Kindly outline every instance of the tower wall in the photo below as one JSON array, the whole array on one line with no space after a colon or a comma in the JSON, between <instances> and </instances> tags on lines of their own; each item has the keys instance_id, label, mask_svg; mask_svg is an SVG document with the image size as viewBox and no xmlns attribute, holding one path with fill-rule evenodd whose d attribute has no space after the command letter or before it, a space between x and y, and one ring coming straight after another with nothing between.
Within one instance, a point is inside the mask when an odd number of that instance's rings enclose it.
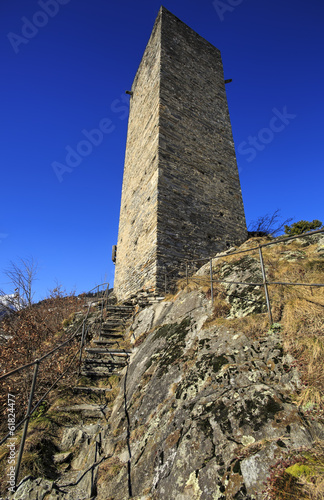
<instances>
[{"instance_id":1,"label":"tower wall","mask_svg":"<svg viewBox=\"0 0 324 500\"><path fill-rule=\"evenodd\" d=\"M115 290L120 301L142 289L157 290L163 286L165 272L169 272L186 259L194 259L208 257L232 244L244 241L247 235L243 205L226 96L222 63L219 50L213 46L165 9L161 8L133 85L128 130L116 265Z\"/></svg>"},{"instance_id":2,"label":"tower wall","mask_svg":"<svg viewBox=\"0 0 324 500\"><path fill-rule=\"evenodd\" d=\"M169 269L185 258L191 259L209 257L233 243L243 242L246 237L246 224L226 95L222 63L220 51L167 11L162 11L161 47L159 162L158 244L158 274L163 274L163 268Z\"/></svg>"},{"instance_id":3,"label":"tower wall","mask_svg":"<svg viewBox=\"0 0 324 500\"><path fill-rule=\"evenodd\" d=\"M122 300L144 288L150 290L156 288L157 260L157 210L159 121L160 63L161 23L156 23L136 75L131 90L133 94L130 100L130 106L120 214L114 289L118 297Z\"/></svg>"}]
</instances>

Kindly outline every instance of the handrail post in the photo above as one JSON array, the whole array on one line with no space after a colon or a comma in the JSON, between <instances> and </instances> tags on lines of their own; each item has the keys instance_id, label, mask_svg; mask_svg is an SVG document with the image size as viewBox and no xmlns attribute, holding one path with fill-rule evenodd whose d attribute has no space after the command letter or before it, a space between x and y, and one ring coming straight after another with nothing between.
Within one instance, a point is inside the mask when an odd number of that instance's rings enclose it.
<instances>
[{"instance_id":1,"label":"handrail post","mask_svg":"<svg viewBox=\"0 0 324 500\"><path fill-rule=\"evenodd\" d=\"M186 261L186 283L187 287L189 283L188 276L188 261Z\"/></svg>"},{"instance_id":2,"label":"handrail post","mask_svg":"<svg viewBox=\"0 0 324 500\"><path fill-rule=\"evenodd\" d=\"M99 306L100 307L99 312L101 309L100 320L100 326L99 335L99 339L101 339L102 328L103 316L104 300L105 302L104 293L101 300L101 307Z\"/></svg>"},{"instance_id":3,"label":"handrail post","mask_svg":"<svg viewBox=\"0 0 324 500\"><path fill-rule=\"evenodd\" d=\"M84 345L86 345L88 330L87 326L85 325L84 337L83 344Z\"/></svg>"},{"instance_id":4,"label":"handrail post","mask_svg":"<svg viewBox=\"0 0 324 500\"><path fill-rule=\"evenodd\" d=\"M85 322L84 320L82 327L81 343L80 348L79 366L79 374L80 376L81 368L82 353L84 342L84 338L85 326Z\"/></svg>"},{"instance_id":5,"label":"handrail post","mask_svg":"<svg viewBox=\"0 0 324 500\"><path fill-rule=\"evenodd\" d=\"M18 456L15 472L15 489L16 489L22 457L27 433L30 416L30 412L32 408L32 402L34 394L36 384L37 376L39 366L39 362L38 358L35 362L35 365L33 377L30 393L28 405L25 422Z\"/></svg>"},{"instance_id":6,"label":"handrail post","mask_svg":"<svg viewBox=\"0 0 324 500\"><path fill-rule=\"evenodd\" d=\"M212 257L210 260L210 275L211 291L211 303L213 304L214 295L213 290L213 274L212 261Z\"/></svg>"},{"instance_id":7,"label":"handrail post","mask_svg":"<svg viewBox=\"0 0 324 500\"><path fill-rule=\"evenodd\" d=\"M105 295L105 309L107 313L108 300L109 292L109 283L107 283L107 285Z\"/></svg>"},{"instance_id":8,"label":"handrail post","mask_svg":"<svg viewBox=\"0 0 324 500\"><path fill-rule=\"evenodd\" d=\"M262 272L263 282L265 293L267 306L269 319L270 323L270 327L273 323L273 321L271 307L268 291L267 281L266 279L266 275L263 258L262 252L262 248L263 247L259 246L259 252L261 268Z\"/></svg>"}]
</instances>

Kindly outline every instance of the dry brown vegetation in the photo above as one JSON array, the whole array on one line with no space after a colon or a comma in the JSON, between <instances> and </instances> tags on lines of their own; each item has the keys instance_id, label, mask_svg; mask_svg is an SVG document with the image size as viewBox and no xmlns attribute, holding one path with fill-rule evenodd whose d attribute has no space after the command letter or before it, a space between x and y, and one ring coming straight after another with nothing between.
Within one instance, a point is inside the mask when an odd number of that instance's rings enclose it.
<instances>
[{"instance_id":1,"label":"dry brown vegetation","mask_svg":"<svg viewBox=\"0 0 324 500\"><path fill-rule=\"evenodd\" d=\"M48 299L22 310L7 317L1 322L1 332L0 357L1 375L24 365L32 362L62 343L71 337L71 331L63 328L63 323L67 326L72 322L76 311L82 308L80 300L75 296ZM65 396L72 392L70 388L76 378L76 365L73 361L80 342L75 339L71 342L41 363L38 370L37 383L32 407L39 401L58 378L62 376L59 389L51 392L36 410L31 419L20 472L20 477L29 474L53 478L55 474L51 458L55 450L52 439L59 434L60 425L63 420L66 424L72 416L47 413L47 410L51 405L55 398ZM34 365L0 381L0 435L2 440L8 433L8 394L14 395L15 404L14 408L15 420L15 426L23 419L26 413L34 367ZM8 468L8 449L6 442L0 449L0 474L4 475ZM22 426L15 431L16 444L15 449L17 455L22 433ZM0 487L0 494L5 492L5 482Z\"/></svg>"},{"instance_id":2,"label":"dry brown vegetation","mask_svg":"<svg viewBox=\"0 0 324 500\"><path fill-rule=\"evenodd\" d=\"M82 307L79 298L72 296L46 300L6 317L1 323L1 331L7 338L0 346L0 359L1 375L24 365L32 362L62 343L70 337L71 333L62 327L63 322L67 317L71 323L76 311ZM34 367L30 367L0 382L0 404L1 422L0 431L3 436L6 427L7 397L8 393L14 394L16 401L16 423L25 415ZM35 401L41 397L52 384L58 376L64 372L70 362L76 349L75 340L40 364L37 378L38 382L35 395ZM67 385L69 375L67 374L63 380Z\"/></svg>"},{"instance_id":3,"label":"dry brown vegetation","mask_svg":"<svg viewBox=\"0 0 324 500\"><path fill-rule=\"evenodd\" d=\"M73 337L72 341L66 344L39 365L36 388L32 407L52 388L30 419L19 478L29 475L54 479L60 472L60 466L54 466L52 456L57 452L64 428L81 422L81 415L76 412L66 411L66 407L82 403L91 404L100 404L108 407L112 405L118 391L119 377L113 376L100 380L100 386L107 386L112 389L104 395L86 394L75 394L72 388L76 385L91 385L91 380L85 377L79 377L79 356L81 328L86 311L84 298L56 296L13 314L1 322L1 330L0 359L1 375L37 359ZM7 408L8 404L7 395L12 393L15 397L15 409L16 423L20 422L25 416L33 376L34 366L26 369L0 381L0 408L1 412L0 439L4 438L8 432ZM0 448L0 476L4 475L8 468L8 448L5 442ZM15 431L16 442L16 459L22 434L22 426ZM0 496L6 492L6 486L4 482L0 487ZM100 312L91 312L90 317L100 316ZM75 338L73 333L79 328L79 333Z\"/></svg>"}]
</instances>

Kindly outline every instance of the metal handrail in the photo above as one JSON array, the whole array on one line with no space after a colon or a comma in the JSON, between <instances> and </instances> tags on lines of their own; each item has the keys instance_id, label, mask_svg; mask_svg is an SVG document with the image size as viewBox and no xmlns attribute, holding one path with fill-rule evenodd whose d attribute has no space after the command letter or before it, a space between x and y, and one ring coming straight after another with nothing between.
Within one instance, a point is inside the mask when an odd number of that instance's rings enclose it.
<instances>
[{"instance_id":1,"label":"metal handrail","mask_svg":"<svg viewBox=\"0 0 324 500\"><path fill-rule=\"evenodd\" d=\"M234 284L258 286L264 286L269 319L271 326L273 322L272 317L270 298L268 291L268 286L271 285L298 286L317 287L324 287L324 283L304 283L282 282L268 282L266 275L266 271L263 260L262 248L272 245L279 244L284 244L288 241L312 236L317 234L324 233L324 228L321 229L302 234L279 239L253 247L233 252L226 253L222 251L222 255L201 259L193 260L187 259L182 262L185 264L185 273L187 286L189 282L189 263L210 262L210 280L211 302L213 302L213 283L219 283ZM215 280L213 277L213 261L248 252L252 252L258 250L263 281L259 283L245 282L222 280ZM165 293L167 293L167 277L174 272L179 272L181 266L178 266L165 273L165 281L164 285L165 289ZM199 281L200 277L196 275L195 279Z\"/></svg>"},{"instance_id":2,"label":"metal handrail","mask_svg":"<svg viewBox=\"0 0 324 500\"><path fill-rule=\"evenodd\" d=\"M80 353L79 362L81 366L82 358L82 351L85 344L86 330L86 323L92 306L94 302L97 302L97 299L93 299L88 305L87 311L82 323L79 324L75 332L65 341L37 359L27 364L23 365L0 376L0 381L5 379L27 368L34 366L34 372L31 386L26 415L19 423L15 425L15 430L19 429L23 423L24 427L17 461L15 468L15 488L17 485L21 462L24 450L24 446L27 434L30 417L62 378L70 367L77 354ZM34 407L32 407L32 403L37 381L38 370L41 363L50 356L71 342L77 335L82 328L81 345L74 355L68 367L56 380L46 392L38 401ZM96 286L89 293L96 288L98 291L98 298L99 296L99 288L105 286L106 288L103 297L106 304L108 299L109 283L106 282ZM1 441L0 446L12 435L10 431ZM104 304L102 304L101 313L101 320L102 322Z\"/></svg>"},{"instance_id":3,"label":"metal handrail","mask_svg":"<svg viewBox=\"0 0 324 500\"><path fill-rule=\"evenodd\" d=\"M80 324L77 329L69 339L68 339L58 346L57 346L37 360L32 361L32 362L17 368L0 376L0 380L1 380L22 370L23 369L33 366L36 362L40 362L45 359L58 350L63 347L71 341L76 336L80 329L81 325L82 324ZM84 320L85 322L88 318L90 308L95 300L94 300L89 304L88 309ZM108 285L109 288L109 283L103 283L93 288L89 293L93 290L98 288L99 287Z\"/></svg>"},{"instance_id":4,"label":"metal handrail","mask_svg":"<svg viewBox=\"0 0 324 500\"><path fill-rule=\"evenodd\" d=\"M286 238L278 239L276 237L276 240L253 247L233 252L226 253L226 249L220 256L214 257L208 257L197 259L184 259L183 262L185 264L202 262L206 261L210 261L211 258L214 259L226 258L230 256L254 251L264 247L277 244L281 244L294 239L298 239L315 235L320 233L324 233L324 227L323 229L307 232L309 233L304 233L300 235L291 236ZM173 271L174 271L179 269L179 266L174 266ZM165 274L169 275L172 270Z\"/></svg>"},{"instance_id":5,"label":"metal handrail","mask_svg":"<svg viewBox=\"0 0 324 500\"><path fill-rule=\"evenodd\" d=\"M299 235L292 236L285 238L279 239L253 247L233 252L227 253L226 254L224 250L224 254L218 257L214 257L213 259L218 258L226 258L226 257L242 253L251 252L249 251L259 250L260 246L261 248L272 245L284 243L290 240L306 237L315 235L324 232L324 229L320 229ZM188 259L184 262L198 262L211 259L208 257L204 258L206 259L188 260Z\"/></svg>"}]
</instances>

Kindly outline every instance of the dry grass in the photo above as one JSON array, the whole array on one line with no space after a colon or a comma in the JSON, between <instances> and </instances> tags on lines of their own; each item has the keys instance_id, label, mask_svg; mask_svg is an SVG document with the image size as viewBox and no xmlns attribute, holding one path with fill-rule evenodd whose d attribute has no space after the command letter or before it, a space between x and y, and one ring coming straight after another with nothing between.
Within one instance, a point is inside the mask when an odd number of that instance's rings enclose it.
<instances>
[{"instance_id":1,"label":"dry grass","mask_svg":"<svg viewBox=\"0 0 324 500\"><path fill-rule=\"evenodd\" d=\"M208 328L212 326L224 326L243 333L248 337L253 339L257 339L263 336L268 332L269 328L269 322L267 314L254 314L241 318L227 319L223 317L213 317L206 321L204 326Z\"/></svg>"},{"instance_id":2,"label":"dry grass","mask_svg":"<svg viewBox=\"0 0 324 500\"><path fill-rule=\"evenodd\" d=\"M324 373L323 369L324 351L324 312L323 307L320 303L322 299L322 290L315 290L310 298L309 291L300 291L296 289L288 292L290 298L293 294L295 297L288 300L283 309L282 322L284 329L283 333L284 337L284 347L293 354L298 361L299 367L302 374L305 387L299 396L298 403L305 407L308 403L323 406L324 400Z\"/></svg>"},{"instance_id":3,"label":"dry grass","mask_svg":"<svg viewBox=\"0 0 324 500\"><path fill-rule=\"evenodd\" d=\"M324 373L323 369L324 351L324 287L292 286L277 286L273 285L270 289L271 306L276 313L275 321L279 321L282 325L282 334L285 349L293 354L297 360L305 386L298 398L298 405L307 406L314 405L317 409L324 408ZM304 283L324 283L324 259L317 252L317 245L302 246L302 240L288 245L277 245L266 248L265 257L269 278L273 281ZM288 252L295 255L296 260L288 262L287 258Z\"/></svg>"},{"instance_id":4,"label":"dry grass","mask_svg":"<svg viewBox=\"0 0 324 500\"><path fill-rule=\"evenodd\" d=\"M177 289L180 290L185 290L189 292L198 290L206 294L211 292L210 291L210 278L206 276L197 276L195 275L188 278L188 284L186 278L181 278L177 283Z\"/></svg>"},{"instance_id":5,"label":"dry grass","mask_svg":"<svg viewBox=\"0 0 324 500\"><path fill-rule=\"evenodd\" d=\"M125 474L127 469L125 468L128 466L117 457L109 457L99 466L98 471L98 479L97 484L99 488L104 486L107 482L109 482L114 479L123 469ZM113 500L111 496L111 500ZM109 498L106 499L109 500Z\"/></svg>"},{"instance_id":6,"label":"dry grass","mask_svg":"<svg viewBox=\"0 0 324 500\"><path fill-rule=\"evenodd\" d=\"M324 442L317 442L315 446L310 450L301 450L293 455L289 456L286 460L278 462L272 472L265 496L266 500L289 500L296 498L307 500L322 500L324 497Z\"/></svg>"},{"instance_id":7,"label":"dry grass","mask_svg":"<svg viewBox=\"0 0 324 500\"><path fill-rule=\"evenodd\" d=\"M53 455L58 449L55 443L58 443L59 430L60 422L56 422L48 415L41 416L30 421L21 464L19 478L21 479L29 474L35 477L43 476L49 479L53 479L57 476L57 472L52 460ZM9 455L7 442L0 447L0 473L1 477L5 476L9 469ZM16 439L15 444L15 451L17 459L22 433L22 429L15 434ZM0 494L5 495L7 486L4 482L0 484Z\"/></svg>"}]
</instances>

